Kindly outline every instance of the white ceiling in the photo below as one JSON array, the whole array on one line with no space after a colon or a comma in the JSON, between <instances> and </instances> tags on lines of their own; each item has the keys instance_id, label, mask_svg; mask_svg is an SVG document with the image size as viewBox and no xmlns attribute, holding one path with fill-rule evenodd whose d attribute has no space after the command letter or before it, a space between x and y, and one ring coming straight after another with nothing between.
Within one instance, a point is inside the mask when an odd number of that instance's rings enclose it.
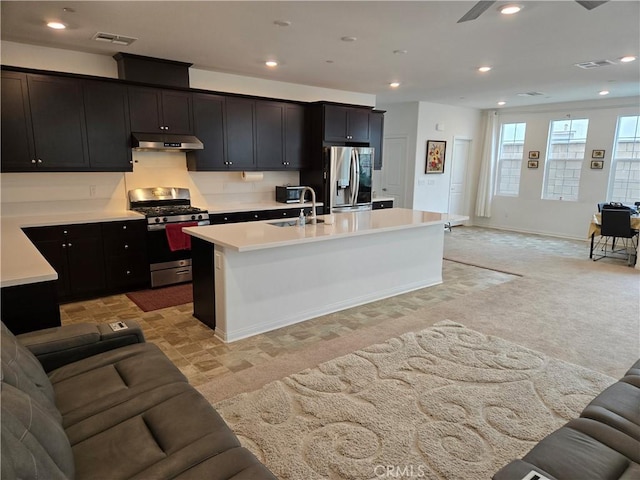
<instances>
[{"instance_id":1,"label":"white ceiling","mask_svg":"<svg viewBox=\"0 0 640 480\"><path fill-rule=\"evenodd\" d=\"M640 61L620 64L619 57L640 54L640 1L611 0L590 12L574 1L519 1L525 8L516 16L506 17L497 13L498 1L475 21L456 23L476 2L472 1L343 1L233 2L109 1L1 1L1 38L5 40L110 55L119 51L193 63L195 68L377 95L378 103L425 101L478 108L494 108L501 99L507 102L506 107L596 99L600 90L610 90L608 98L640 95ZM97 42L91 39L99 31L139 38L129 48ZM591 70L577 68L574 63L607 59L616 64ZM65 31L54 31L43 26L47 21L56 19L69 25ZM281 65L274 70L263 66L266 59L276 59ZM480 75L475 68L488 63L494 70ZM521 97L517 93L540 92L543 96ZM390 90L388 82L401 81L400 89ZM274 25L275 20L291 21L288 27ZM356 42L342 42L344 36L358 37ZM394 54L394 50L407 50L407 54ZM65 6L75 12L62 11Z\"/></svg>"}]
</instances>

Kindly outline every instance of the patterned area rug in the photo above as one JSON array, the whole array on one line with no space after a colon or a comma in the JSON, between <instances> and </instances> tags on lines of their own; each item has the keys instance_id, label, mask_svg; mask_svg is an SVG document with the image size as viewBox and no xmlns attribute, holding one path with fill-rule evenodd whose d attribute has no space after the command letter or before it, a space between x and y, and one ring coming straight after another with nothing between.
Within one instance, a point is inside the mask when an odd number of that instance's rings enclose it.
<instances>
[{"instance_id":1,"label":"patterned area rug","mask_svg":"<svg viewBox=\"0 0 640 480\"><path fill-rule=\"evenodd\" d=\"M135 292L127 293L126 296L145 312L157 310L193 302L193 292L191 282L185 284L175 285L167 287L139 291Z\"/></svg>"},{"instance_id":2,"label":"patterned area rug","mask_svg":"<svg viewBox=\"0 0 640 480\"><path fill-rule=\"evenodd\" d=\"M543 354L492 336L486 336L449 320L419 332L407 334L347 355L266 385L262 389L219 402L215 406L246 446L282 480L405 478L438 479L488 479L506 463L524 454L545 436L579 414L589 401L616 379L548 357Z\"/></svg>"}]
</instances>

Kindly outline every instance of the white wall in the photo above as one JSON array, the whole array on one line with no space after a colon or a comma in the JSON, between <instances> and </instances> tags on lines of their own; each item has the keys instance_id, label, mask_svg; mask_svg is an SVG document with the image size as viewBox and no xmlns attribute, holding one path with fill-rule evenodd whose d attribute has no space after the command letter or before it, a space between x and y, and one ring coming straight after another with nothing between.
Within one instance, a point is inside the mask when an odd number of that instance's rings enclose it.
<instances>
[{"instance_id":1,"label":"white wall","mask_svg":"<svg viewBox=\"0 0 640 480\"><path fill-rule=\"evenodd\" d=\"M223 204L250 203L274 200L274 185L299 183L299 174L295 172L265 172L263 181L250 183L241 181L240 172L187 172L185 153L145 152L133 152L134 165L132 173L0 173L2 215L20 215L26 213L47 213L101 210L120 210L126 207L126 192L130 189L148 186L173 186L190 188L194 205L213 207ZM375 106L375 95L327 89L194 69L190 69L190 85L194 88L301 101L313 101L322 100ZM118 76L116 61L109 55L101 55L2 41L0 45L1 63L5 65L114 78Z\"/></svg>"},{"instance_id":2,"label":"white wall","mask_svg":"<svg viewBox=\"0 0 640 480\"><path fill-rule=\"evenodd\" d=\"M539 106L526 109L506 109L499 111L497 124L523 122L527 123L524 150L525 153L522 166L520 182L520 192L518 197L497 196L493 198L491 218L474 218L474 224L519 231L547 234L580 239L586 239L589 222L598 202L606 201L607 191L617 118L621 115L638 115L640 111L640 103L638 97L629 99L617 99ZM582 166L579 199L575 201L541 200L543 184L547 137L550 121L562 119L571 114L571 118L589 118L589 126L585 158ZM590 170L591 152L595 149L605 149L604 170ZM539 169L526 169L528 151L540 151Z\"/></svg>"},{"instance_id":3,"label":"white wall","mask_svg":"<svg viewBox=\"0 0 640 480\"><path fill-rule=\"evenodd\" d=\"M407 204L418 210L446 212L448 207L449 186L451 170L450 166L454 137L464 138L472 141L472 156L469 166L470 170L467 182L470 190L467 195L467 211L471 212L474 205L478 171L481 133L481 114L480 110L423 102L410 102L397 104L381 105L377 107L386 111L384 137L399 136L406 136L409 142L408 149L409 164L407 168ZM428 140L441 140L447 141L444 174L425 174L426 144ZM435 129L438 124L443 130Z\"/></svg>"}]
</instances>

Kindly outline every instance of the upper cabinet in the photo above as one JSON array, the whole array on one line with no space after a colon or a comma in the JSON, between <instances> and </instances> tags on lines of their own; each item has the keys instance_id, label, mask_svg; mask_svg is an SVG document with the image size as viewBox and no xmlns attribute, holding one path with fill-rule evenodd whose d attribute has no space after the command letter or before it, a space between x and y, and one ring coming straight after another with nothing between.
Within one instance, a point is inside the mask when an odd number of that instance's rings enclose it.
<instances>
[{"instance_id":1,"label":"upper cabinet","mask_svg":"<svg viewBox=\"0 0 640 480\"><path fill-rule=\"evenodd\" d=\"M129 95L131 127L132 132L158 133L193 134L193 101L191 92L186 92L155 88L137 87L129 87Z\"/></svg>"},{"instance_id":2,"label":"upper cabinet","mask_svg":"<svg viewBox=\"0 0 640 480\"><path fill-rule=\"evenodd\" d=\"M81 80L67 78L9 72L2 72L2 171L63 171L86 170L89 166Z\"/></svg>"},{"instance_id":3,"label":"upper cabinet","mask_svg":"<svg viewBox=\"0 0 640 480\"><path fill-rule=\"evenodd\" d=\"M2 71L2 101L1 105L2 145L1 167L3 171L23 172L36 171L130 171L129 125L126 87L113 83L56 76L28 74L18 72Z\"/></svg>"},{"instance_id":4,"label":"upper cabinet","mask_svg":"<svg viewBox=\"0 0 640 480\"><path fill-rule=\"evenodd\" d=\"M197 171L240 170L274 170L301 169L306 156L305 128L305 107L298 104L205 94L194 94L194 123L195 135L204 143L205 149L186 153L188 170Z\"/></svg>"},{"instance_id":5,"label":"upper cabinet","mask_svg":"<svg viewBox=\"0 0 640 480\"><path fill-rule=\"evenodd\" d=\"M117 83L96 81L84 81L83 87L86 124L90 164L92 170L109 171L132 171L132 163L130 143L128 95L126 86Z\"/></svg>"},{"instance_id":6,"label":"upper cabinet","mask_svg":"<svg viewBox=\"0 0 640 480\"><path fill-rule=\"evenodd\" d=\"M214 171L227 169L224 147L225 130L224 125L224 111L225 97L217 95L203 94L193 94L194 134L202 141L205 146L204 150L196 150L187 152L187 168L192 171Z\"/></svg>"},{"instance_id":7,"label":"upper cabinet","mask_svg":"<svg viewBox=\"0 0 640 480\"><path fill-rule=\"evenodd\" d=\"M366 108L362 108L332 105L323 105L323 129L324 133L323 138L325 142L347 142L368 143L370 140L370 116L371 110Z\"/></svg>"},{"instance_id":8,"label":"upper cabinet","mask_svg":"<svg viewBox=\"0 0 640 480\"><path fill-rule=\"evenodd\" d=\"M373 110L370 115L370 146L374 148L374 170L381 170L383 159L382 157L383 149L384 111Z\"/></svg>"}]
</instances>

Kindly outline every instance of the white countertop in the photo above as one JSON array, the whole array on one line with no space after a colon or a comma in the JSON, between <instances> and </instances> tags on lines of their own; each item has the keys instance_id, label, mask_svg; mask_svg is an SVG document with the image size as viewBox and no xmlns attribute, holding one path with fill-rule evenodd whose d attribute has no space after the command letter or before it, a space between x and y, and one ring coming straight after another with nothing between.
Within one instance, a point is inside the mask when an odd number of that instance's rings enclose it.
<instances>
[{"instance_id":1,"label":"white countertop","mask_svg":"<svg viewBox=\"0 0 640 480\"><path fill-rule=\"evenodd\" d=\"M312 206L312 202L308 201L302 204L298 203L282 203L274 201L266 201L268 202L250 203L229 203L205 206L210 214L225 213L231 213L247 211L262 210L273 210L308 207ZM315 206L322 206L323 202L317 202Z\"/></svg>"},{"instance_id":2,"label":"white countertop","mask_svg":"<svg viewBox=\"0 0 640 480\"><path fill-rule=\"evenodd\" d=\"M331 226L324 223L308 224L303 227L295 226L279 227L272 224L282 220L271 220L258 222L238 223L185 228L183 231L202 240L241 252L265 249L305 243L323 241L350 236L364 235L446 223L452 221L462 221L469 218L462 216L395 208L361 212L339 213L333 214L334 222ZM327 216L318 216L321 220Z\"/></svg>"}]
</instances>

